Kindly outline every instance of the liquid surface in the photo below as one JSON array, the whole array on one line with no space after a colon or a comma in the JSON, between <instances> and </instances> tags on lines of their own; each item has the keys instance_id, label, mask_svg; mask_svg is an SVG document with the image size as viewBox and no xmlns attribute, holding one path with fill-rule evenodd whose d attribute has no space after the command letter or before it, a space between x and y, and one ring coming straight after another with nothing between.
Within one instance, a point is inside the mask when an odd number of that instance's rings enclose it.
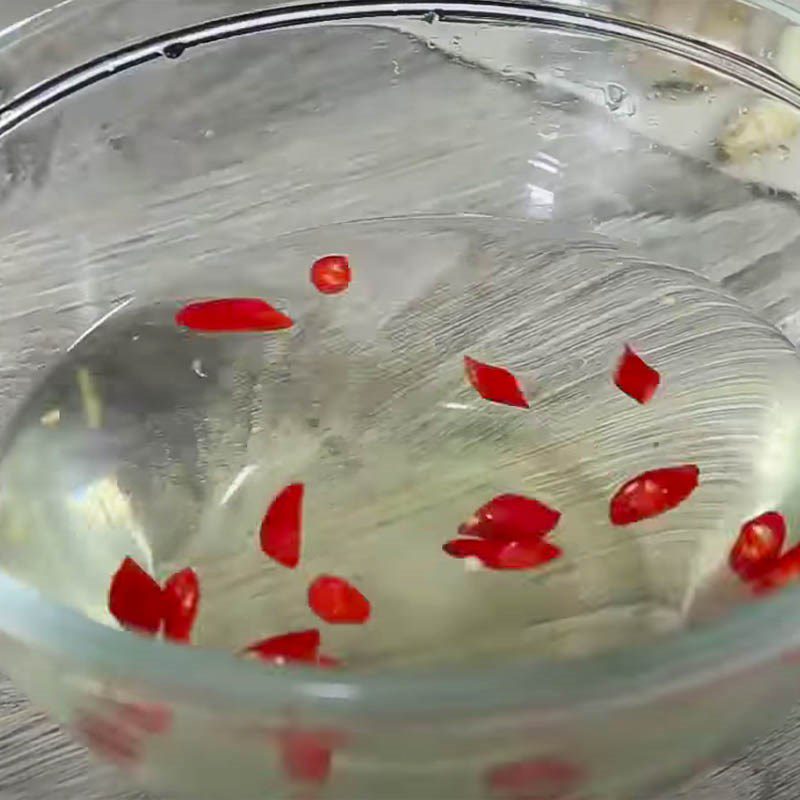
<instances>
[{"instance_id":1,"label":"liquid surface","mask_svg":"<svg viewBox=\"0 0 800 800\"><path fill-rule=\"evenodd\" d=\"M6 569L97 620L115 625L107 610L108 581L124 556L131 555L160 579L189 565L199 572L204 597L194 639L198 645L235 650L266 636L319 625L325 652L354 668L536 657L573 657L666 635L715 616L744 599L727 566L727 554L743 520L771 507L783 511L791 527L800 520L796 458L800 435L800 364L791 345L772 327L712 284L689 272L643 261L607 239L562 237L554 226L475 217L404 219L346 224L289 235L252 251L252 257L198 272L196 283L169 287L161 297L137 297L85 334L28 398L8 432L0 472L0 554ZM563 558L531 572L488 572L448 557L440 549L477 507L504 491L533 495L564 513L551 539L565 550ZM608 522L608 500L621 483L644 470L686 463L699 465L702 485L681 508L624 529ZM292 330L266 334L202 335L175 326L174 314L188 300L217 296L262 296L295 318ZM257 531L271 498L293 481L306 484L303 553L299 568L287 570L260 553ZM355 583L372 601L373 617L366 626L327 626L307 608L306 587L321 573L335 573ZM485 403L464 380L463 356L511 368L530 399L530 410ZM643 407L614 387L610 375L627 342L661 372L662 384L653 401ZM324 297L309 283L310 264L325 253L347 253L354 280L345 294Z\"/></svg>"}]
</instances>

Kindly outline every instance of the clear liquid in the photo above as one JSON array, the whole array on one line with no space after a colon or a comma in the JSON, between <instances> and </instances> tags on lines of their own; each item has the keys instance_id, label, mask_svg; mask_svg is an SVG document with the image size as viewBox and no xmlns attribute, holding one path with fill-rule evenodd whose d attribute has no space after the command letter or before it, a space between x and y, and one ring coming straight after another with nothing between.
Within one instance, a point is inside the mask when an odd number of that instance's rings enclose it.
<instances>
[{"instance_id":1,"label":"clear liquid","mask_svg":"<svg viewBox=\"0 0 800 800\"><path fill-rule=\"evenodd\" d=\"M6 569L97 620L114 625L105 605L109 580L124 555L131 555L160 578L189 565L200 574L204 594L195 637L198 645L235 650L264 636L320 625L324 651L354 668L531 657L569 658L671 634L738 604L742 594L724 564L742 519L775 507L797 524L800 364L791 345L772 326L695 274L635 258L605 238L569 238L551 225L456 217L359 222L288 235L231 264L200 265L178 285L165 284L161 297L137 297L85 334L26 400L7 435L0 471L0 554ZM564 512L553 538L566 552L562 559L531 573L478 572L442 553L441 546L476 508L502 491L533 495ZM622 481L647 469L684 463L701 466L701 488L679 509L627 529L608 523L608 499ZM175 327L173 314L188 298L241 295L266 297L297 320L292 331L261 335L199 335ZM296 480L306 484L303 557L298 570L287 570L261 555L257 530L271 497ZM374 606L367 626L325 626L307 609L306 587L320 573L337 573L360 586ZM485 403L464 383L463 355L512 368L532 403L529 411ZM625 342L641 350L662 373L662 386L652 403L642 407L613 387L610 375ZM313 259L327 252L348 252L355 274L350 291L334 297L317 294L307 277Z\"/></svg>"}]
</instances>

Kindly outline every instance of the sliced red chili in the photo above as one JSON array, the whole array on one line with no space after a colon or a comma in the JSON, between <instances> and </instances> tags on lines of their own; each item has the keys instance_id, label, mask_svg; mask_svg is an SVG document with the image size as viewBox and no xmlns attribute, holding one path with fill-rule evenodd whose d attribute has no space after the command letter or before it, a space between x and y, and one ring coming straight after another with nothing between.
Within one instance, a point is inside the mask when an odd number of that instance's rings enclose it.
<instances>
[{"instance_id":1,"label":"sliced red chili","mask_svg":"<svg viewBox=\"0 0 800 800\"><path fill-rule=\"evenodd\" d=\"M800 545L796 545L781 556L764 572L758 576L753 585L754 593L759 594L766 594L783 588L787 585L800 580Z\"/></svg>"},{"instance_id":2,"label":"sliced red chili","mask_svg":"<svg viewBox=\"0 0 800 800\"><path fill-rule=\"evenodd\" d=\"M503 494L494 498L476 511L474 517L458 529L461 536L474 536L505 541L535 541L549 533L557 526L561 516L560 512L552 509L535 499L515 494Z\"/></svg>"},{"instance_id":3,"label":"sliced red chili","mask_svg":"<svg viewBox=\"0 0 800 800\"><path fill-rule=\"evenodd\" d=\"M192 630L199 610L200 594L200 588L198 576L193 569L187 568L172 575L165 583L163 592L164 598L164 638L177 642L186 643L190 642Z\"/></svg>"},{"instance_id":4,"label":"sliced red chili","mask_svg":"<svg viewBox=\"0 0 800 800\"><path fill-rule=\"evenodd\" d=\"M292 328L293 320L263 300L256 298L222 298L191 303L185 306L175 316L176 324L197 332L217 333L266 332Z\"/></svg>"},{"instance_id":5,"label":"sliced red chili","mask_svg":"<svg viewBox=\"0 0 800 800\"><path fill-rule=\"evenodd\" d=\"M505 368L482 363L466 356L464 362L466 376L469 382L482 398L492 402L518 407L529 408L529 404L516 377Z\"/></svg>"},{"instance_id":6,"label":"sliced red chili","mask_svg":"<svg viewBox=\"0 0 800 800\"><path fill-rule=\"evenodd\" d=\"M280 739L282 768L286 776L294 781L306 783L321 784L326 782L330 776L332 768L333 751L331 747L317 738L313 733L293 732L287 732L282 735Z\"/></svg>"},{"instance_id":7,"label":"sliced red chili","mask_svg":"<svg viewBox=\"0 0 800 800\"><path fill-rule=\"evenodd\" d=\"M276 732L276 738L280 751L284 774L293 781L312 784L321 784L327 781L331 773L333 756L335 751L347 745L347 738L344 733L333 729L324 729L306 730L290 728Z\"/></svg>"},{"instance_id":8,"label":"sliced red chili","mask_svg":"<svg viewBox=\"0 0 800 800\"><path fill-rule=\"evenodd\" d=\"M351 268L347 256L339 255L328 255L315 261L311 270L311 281L318 291L324 294L337 294L343 292L349 287L352 277Z\"/></svg>"},{"instance_id":9,"label":"sliced red chili","mask_svg":"<svg viewBox=\"0 0 800 800\"><path fill-rule=\"evenodd\" d=\"M260 533L261 550L282 565L292 569L298 565L300 559L302 512L304 489L303 484L291 484L281 491L272 502L262 522Z\"/></svg>"},{"instance_id":10,"label":"sliced red chili","mask_svg":"<svg viewBox=\"0 0 800 800\"><path fill-rule=\"evenodd\" d=\"M325 669L336 669L342 666L341 660L321 654L317 658L316 665Z\"/></svg>"},{"instance_id":11,"label":"sliced red chili","mask_svg":"<svg viewBox=\"0 0 800 800\"><path fill-rule=\"evenodd\" d=\"M268 638L249 646L246 652L258 655L262 660L274 661L317 663L321 639L320 632L316 629L292 632Z\"/></svg>"},{"instance_id":12,"label":"sliced red chili","mask_svg":"<svg viewBox=\"0 0 800 800\"><path fill-rule=\"evenodd\" d=\"M493 558L496 554L505 544L504 542L470 538L460 538L446 542L443 546L444 552L453 557L461 559L472 557L480 559L482 561Z\"/></svg>"},{"instance_id":13,"label":"sliced red chili","mask_svg":"<svg viewBox=\"0 0 800 800\"><path fill-rule=\"evenodd\" d=\"M330 575L322 575L315 579L308 589L308 600L311 610L318 616L325 621L332 624L363 624L369 619L371 612L371 605L367 598L355 587L342 578Z\"/></svg>"},{"instance_id":14,"label":"sliced red chili","mask_svg":"<svg viewBox=\"0 0 800 800\"><path fill-rule=\"evenodd\" d=\"M86 713L77 720L73 728L76 737L86 745L96 755L121 767L130 768L136 765L141 761L143 754L143 736L100 715L92 713Z\"/></svg>"},{"instance_id":15,"label":"sliced red chili","mask_svg":"<svg viewBox=\"0 0 800 800\"><path fill-rule=\"evenodd\" d=\"M676 507L688 498L698 485L699 479L699 468L695 465L685 465L676 467L658 469L646 472L626 482L615 494L610 503L610 521L616 525L626 525L658 515Z\"/></svg>"},{"instance_id":16,"label":"sliced red chili","mask_svg":"<svg viewBox=\"0 0 800 800\"><path fill-rule=\"evenodd\" d=\"M745 580L751 580L763 573L773 565L780 555L786 538L786 523L780 512L766 512L744 523L741 528L737 539L730 553L729 562L732 570Z\"/></svg>"},{"instance_id":17,"label":"sliced red chili","mask_svg":"<svg viewBox=\"0 0 800 800\"><path fill-rule=\"evenodd\" d=\"M115 716L124 723L149 734L164 734L170 731L172 726L173 716L171 709L160 704L132 703L118 703L115 712Z\"/></svg>"},{"instance_id":18,"label":"sliced red chili","mask_svg":"<svg viewBox=\"0 0 800 800\"><path fill-rule=\"evenodd\" d=\"M521 570L532 569L558 558L563 554L560 548L542 539L529 542L508 542L499 540L458 539L447 542L443 547L444 551L455 558L477 557L486 567L495 570Z\"/></svg>"},{"instance_id":19,"label":"sliced red chili","mask_svg":"<svg viewBox=\"0 0 800 800\"><path fill-rule=\"evenodd\" d=\"M153 635L157 634L161 626L164 610L162 589L154 579L131 558L126 557L112 579L109 592L108 602L109 610L122 627L135 630L142 633Z\"/></svg>"},{"instance_id":20,"label":"sliced red chili","mask_svg":"<svg viewBox=\"0 0 800 800\"><path fill-rule=\"evenodd\" d=\"M660 373L650 366L627 345L618 363L614 376L614 382L619 389L640 403L645 404L653 397L660 383Z\"/></svg>"},{"instance_id":21,"label":"sliced red chili","mask_svg":"<svg viewBox=\"0 0 800 800\"><path fill-rule=\"evenodd\" d=\"M512 800L560 800L572 797L583 781L583 771L576 766L557 759L542 758L499 765L489 770L486 776L486 783L493 794Z\"/></svg>"},{"instance_id":22,"label":"sliced red chili","mask_svg":"<svg viewBox=\"0 0 800 800\"><path fill-rule=\"evenodd\" d=\"M502 543L502 546L493 557L483 559L484 564L490 569L499 570L526 570L535 568L543 565L562 556L562 549L546 540L540 540L535 542L514 542Z\"/></svg>"}]
</instances>

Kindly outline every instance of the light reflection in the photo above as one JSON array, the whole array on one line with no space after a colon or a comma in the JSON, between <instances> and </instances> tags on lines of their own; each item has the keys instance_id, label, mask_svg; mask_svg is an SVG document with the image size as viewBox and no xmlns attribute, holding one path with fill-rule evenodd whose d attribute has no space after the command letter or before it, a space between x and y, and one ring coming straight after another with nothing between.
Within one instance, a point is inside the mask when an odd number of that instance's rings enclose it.
<instances>
[{"instance_id":1,"label":"light reflection","mask_svg":"<svg viewBox=\"0 0 800 800\"><path fill-rule=\"evenodd\" d=\"M473 407L471 405L467 404L452 402L449 402L442 404L444 408L455 410L469 410Z\"/></svg>"},{"instance_id":2,"label":"light reflection","mask_svg":"<svg viewBox=\"0 0 800 800\"><path fill-rule=\"evenodd\" d=\"M77 488L67 497L68 507L81 522L83 531L98 533L114 538L121 532L129 535L141 552L147 555L147 568L152 567L152 558L150 545L138 524L126 494L120 490L117 480L114 476L107 476Z\"/></svg>"},{"instance_id":3,"label":"light reflection","mask_svg":"<svg viewBox=\"0 0 800 800\"><path fill-rule=\"evenodd\" d=\"M537 185L530 183L527 184L528 202L528 215L534 218L550 218L553 212L554 194L553 192Z\"/></svg>"},{"instance_id":4,"label":"light reflection","mask_svg":"<svg viewBox=\"0 0 800 800\"><path fill-rule=\"evenodd\" d=\"M226 491L219 503L224 506L230 501L248 478L251 475L258 469L258 465L254 464L251 464L244 467L238 474Z\"/></svg>"},{"instance_id":5,"label":"light reflection","mask_svg":"<svg viewBox=\"0 0 800 800\"><path fill-rule=\"evenodd\" d=\"M542 151L539 151L534 158L528 160L528 164L536 168L552 174L559 174L561 165L559 159Z\"/></svg>"}]
</instances>

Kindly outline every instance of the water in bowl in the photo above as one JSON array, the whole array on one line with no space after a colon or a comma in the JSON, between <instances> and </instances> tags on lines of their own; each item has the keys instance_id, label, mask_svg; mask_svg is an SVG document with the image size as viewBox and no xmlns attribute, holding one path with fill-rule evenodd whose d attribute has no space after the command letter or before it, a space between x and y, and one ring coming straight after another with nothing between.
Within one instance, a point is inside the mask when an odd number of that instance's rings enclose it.
<instances>
[{"instance_id":1,"label":"water in bowl","mask_svg":"<svg viewBox=\"0 0 800 800\"><path fill-rule=\"evenodd\" d=\"M114 625L106 605L110 577L127 554L161 578L188 565L198 570L204 593L194 643L232 650L274 633L318 626L327 652L354 668L503 659L575 657L672 634L744 599L725 561L742 520L775 507L792 523L800 521L798 461L800 365L793 348L775 328L695 273L645 261L617 242L559 231L548 225L474 216L358 222L301 232L267 243L234 263L198 264L159 297L136 296L86 333L61 359L25 401L6 436L0 471L0 553L5 569L99 621ZM530 572L494 572L445 556L441 548L478 506L504 491L534 496L564 513L552 538L564 551L563 558ZM608 500L622 481L647 469L687 463L701 467L701 486L682 507L623 529L608 521ZM292 330L264 334L198 334L175 325L175 312L190 299L222 296L261 296L295 318ZM268 559L258 548L258 527L272 497L293 481L306 484L302 562L292 571ZM313 617L306 595L309 582L322 573L341 575L357 585L372 601L373 617L365 626L328 626ZM512 369L530 400L530 410L487 403L464 381L464 355ZM614 386L611 375L625 344L633 345L663 376L653 401L641 406ZM325 253L347 253L353 268L353 285L341 295L321 295L308 280L311 263Z\"/></svg>"}]
</instances>

